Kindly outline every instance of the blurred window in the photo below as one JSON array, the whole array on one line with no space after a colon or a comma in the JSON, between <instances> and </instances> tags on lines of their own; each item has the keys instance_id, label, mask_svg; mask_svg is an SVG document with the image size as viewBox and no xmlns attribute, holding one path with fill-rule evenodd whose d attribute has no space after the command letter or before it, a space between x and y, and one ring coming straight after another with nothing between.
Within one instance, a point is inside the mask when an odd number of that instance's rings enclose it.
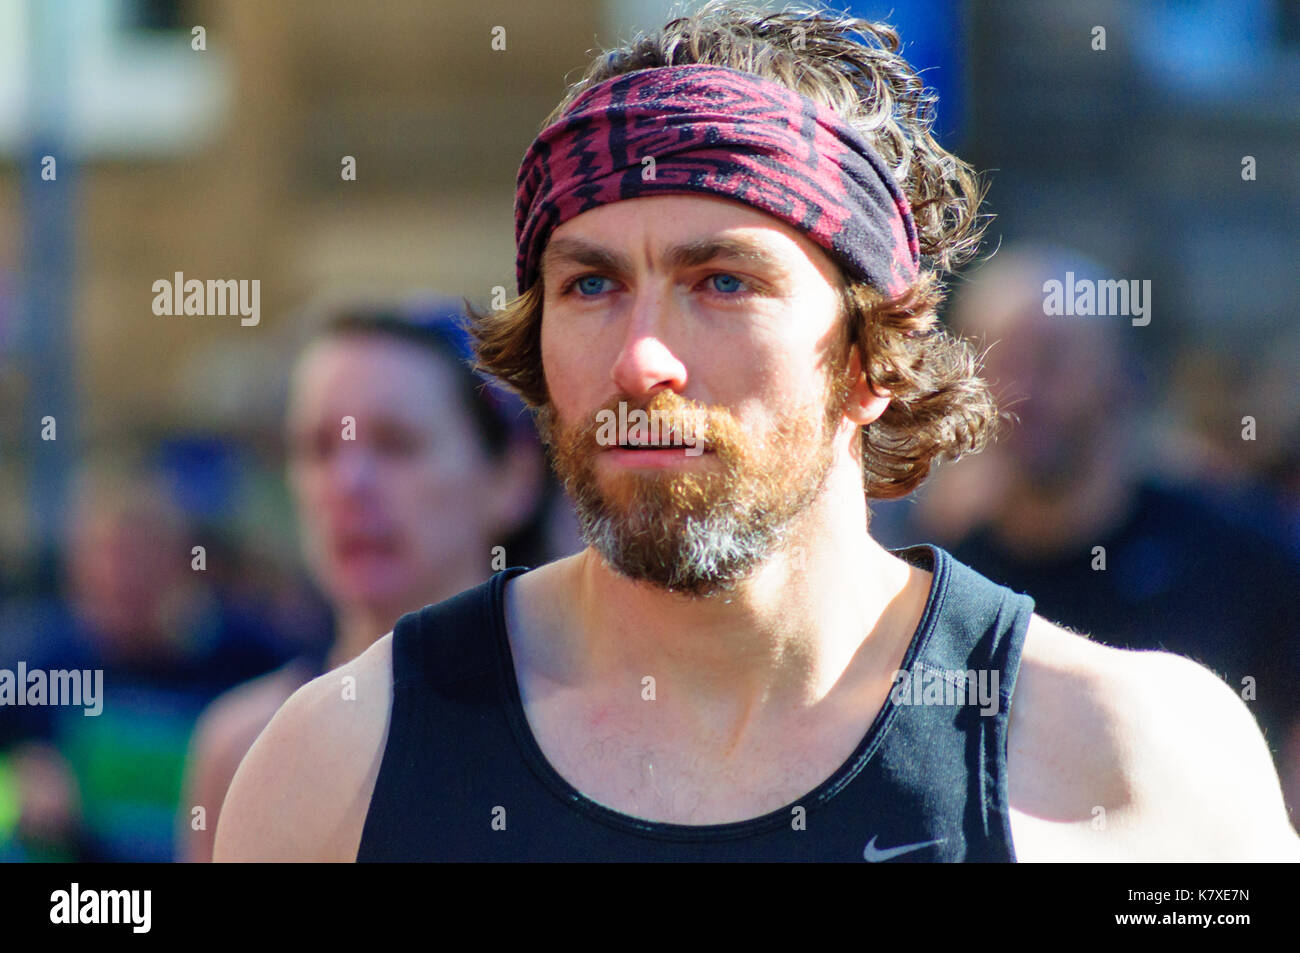
<instances>
[{"instance_id":1,"label":"blurred window","mask_svg":"<svg viewBox=\"0 0 1300 953\"><path fill-rule=\"evenodd\" d=\"M1294 0L1185 0L1176 4L1159 0L1145 0L1134 8L1131 38L1140 64L1155 84L1176 95L1209 96L1227 100L1255 98L1267 90L1269 96L1296 99L1299 91L1295 80L1300 70L1300 5Z\"/></svg>"},{"instance_id":2,"label":"blurred window","mask_svg":"<svg viewBox=\"0 0 1300 953\"><path fill-rule=\"evenodd\" d=\"M211 138L227 113L231 92L230 69L220 33L211 22L195 22L200 10L188 0L0 0L0 153L16 154L39 132L53 132L75 155L125 157L178 155L193 151ZM193 50L191 32L195 26L205 27L204 50Z\"/></svg>"}]
</instances>

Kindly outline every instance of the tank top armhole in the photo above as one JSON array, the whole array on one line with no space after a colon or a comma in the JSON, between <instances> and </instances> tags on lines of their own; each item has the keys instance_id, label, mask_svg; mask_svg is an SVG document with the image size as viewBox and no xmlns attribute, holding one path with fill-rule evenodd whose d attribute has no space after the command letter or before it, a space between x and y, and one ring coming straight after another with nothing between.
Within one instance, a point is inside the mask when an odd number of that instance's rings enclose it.
<instances>
[{"instance_id":1,"label":"tank top armhole","mask_svg":"<svg viewBox=\"0 0 1300 953\"><path fill-rule=\"evenodd\" d=\"M999 613L999 622L1008 611L1012 616L1006 624L997 626L1000 637L993 650L989 666L1002 672L999 688L999 701L1002 711L994 720L992 744L986 762L990 770L993 837L1005 844L1009 862L1018 862L1010 820L1008 753L1010 720L1024 643L1035 606L1033 599L1027 595L1016 593L1007 589Z\"/></svg>"}]
</instances>

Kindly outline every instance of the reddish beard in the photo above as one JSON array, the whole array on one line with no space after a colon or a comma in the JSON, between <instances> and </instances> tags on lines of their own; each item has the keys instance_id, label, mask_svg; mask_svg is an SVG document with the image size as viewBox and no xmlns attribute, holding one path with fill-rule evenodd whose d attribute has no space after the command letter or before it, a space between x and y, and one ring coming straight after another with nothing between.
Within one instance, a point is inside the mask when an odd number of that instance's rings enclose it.
<instances>
[{"instance_id":1,"label":"reddish beard","mask_svg":"<svg viewBox=\"0 0 1300 953\"><path fill-rule=\"evenodd\" d=\"M765 434L751 433L725 407L703 405L665 389L640 404L617 396L576 425L559 426L552 404L540 408L537 423L555 470L575 504L584 541L599 552L612 569L628 577L672 591L704 596L731 589L783 544L788 527L821 493L833 460L833 436L844 409L848 388L838 377L827 390L822 415L807 412L783 414ZM620 472L602 479L597 470L601 410L618 415L620 402L625 414L638 410L657 415L665 432L693 433L705 446L699 464L675 469Z\"/></svg>"}]
</instances>

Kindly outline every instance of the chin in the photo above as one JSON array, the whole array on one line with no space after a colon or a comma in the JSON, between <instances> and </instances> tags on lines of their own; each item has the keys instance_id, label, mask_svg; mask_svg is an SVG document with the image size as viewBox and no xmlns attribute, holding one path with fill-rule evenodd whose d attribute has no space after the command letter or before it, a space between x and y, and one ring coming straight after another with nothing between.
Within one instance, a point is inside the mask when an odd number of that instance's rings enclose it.
<instances>
[{"instance_id":1,"label":"chin","mask_svg":"<svg viewBox=\"0 0 1300 953\"><path fill-rule=\"evenodd\" d=\"M396 566L390 568L370 567L363 569L345 569L336 574L336 583L331 589L341 600L351 604L374 605L389 605L410 589L407 574Z\"/></svg>"},{"instance_id":2,"label":"chin","mask_svg":"<svg viewBox=\"0 0 1300 953\"><path fill-rule=\"evenodd\" d=\"M781 528L720 508L711 513L690 515L651 510L643 505L627 513L580 513L584 538L611 569L628 579L670 592L699 597L708 597L732 593L738 585L753 575L782 539Z\"/></svg>"}]
</instances>

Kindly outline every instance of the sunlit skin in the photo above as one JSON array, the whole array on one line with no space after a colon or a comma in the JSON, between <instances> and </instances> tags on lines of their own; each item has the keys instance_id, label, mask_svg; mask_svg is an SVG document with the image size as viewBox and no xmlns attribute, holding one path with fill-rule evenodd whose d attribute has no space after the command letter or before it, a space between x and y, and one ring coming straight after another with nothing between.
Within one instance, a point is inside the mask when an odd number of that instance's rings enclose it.
<instances>
[{"instance_id":1,"label":"sunlit skin","mask_svg":"<svg viewBox=\"0 0 1300 953\"><path fill-rule=\"evenodd\" d=\"M853 432L882 413L890 398L871 392L855 357L843 372L856 381L834 436L834 462L823 494L796 523L801 559L779 551L724 599L693 599L632 581L611 571L591 549L521 578L506 591L517 615L511 631L529 633L515 647L536 691L575 685L585 714L599 718L636 717L625 688L652 672L672 701L660 708L664 738L691 737L714 760L744 759L747 743L773 730L788 734L800 725L834 736L838 718L826 707L850 698L863 679L885 678L914 628L930 577L891 555L869 537L860 463L852 451ZM555 230L542 261L545 290L541 343L547 383L560 425L573 425L618 394L639 402L668 387L684 397L727 408L753 435L767 432L778 414L801 410L816 422L826 413L827 351L836 337L839 273L825 253L793 229L746 205L702 196L656 196L599 206ZM601 450L598 472L604 488L631 469L716 466L709 453L690 458L683 451ZM836 747L851 750L862 730L846 713L848 727Z\"/></svg>"},{"instance_id":2,"label":"sunlit skin","mask_svg":"<svg viewBox=\"0 0 1300 953\"><path fill-rule=\"evenodd\" d=\"M723 404L746 423L761 429L771 425L774 409L800 402L816 412L827 372L820 355L831 339L829 318L836 309L837 271L821 250L789 229L774 229L769 216L721 199L662 197L634 200L595 210L556 230L543 257L544 303L543 360L551 396L562 422L574 418L568 408L590 411L611 395L646 398L664 388L708 404ZM648 248L610 246L602 224L640 209L674 219L675 226L696 218L694 230L678 227L659 241L677 252L671 267L646 270ZM710 452L690 457L683 448L664 451L610 448L602 452L600 465L608 471L711 465ZM710 211L718 206L727 208L733 219L720 228ZM585 360L586 372L569 376L570 362ZM677 213L684 201L697 212L683 221ZM806 354L807 364L792 366L788 356ZM771 390L785 403L768 403ZM655 213L656 203L668 203Z\"/></svg>"}]
</instances>

